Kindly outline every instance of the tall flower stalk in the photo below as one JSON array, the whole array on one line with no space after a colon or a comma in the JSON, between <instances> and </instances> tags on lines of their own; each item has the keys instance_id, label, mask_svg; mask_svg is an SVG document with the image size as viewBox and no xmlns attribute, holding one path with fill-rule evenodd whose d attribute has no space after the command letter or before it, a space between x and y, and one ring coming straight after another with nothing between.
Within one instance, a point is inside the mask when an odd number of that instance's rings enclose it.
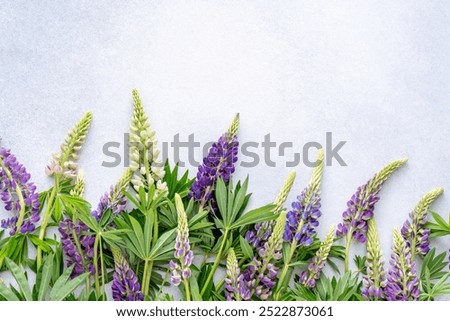
<instances>
[{"instance_id":1,"label":"tall flower stalk","mask_svg":"<svg viewBox=\"0 0 450 321\"><path fill-rule=\"evenodd\" d=\"M261 300L267 300L272 296L272 291L276 284L276 280L278 273L278 269L275 264L282 256L281 252L283 241L283 233L286 222L286 212L282 210L277 219L272 233L268 240L258 252L258 258L253 258L252 262L246 269L243 274L242 281L242 285L243 291L249 290L251 294L247 296L249 301L254 294Z\"/></svg>"},{"instance_id":2,"label":"tall flower stalk","mask_svg":"<svg viewBox=\"0 0 450 321\"><path fill-rule=\"evenodd\" d=\"M113 247L112 250L114 260L115 268L113 276L112 289L112 294L114 301L143 301L144 297L137 277L134 271L132 270L127 261L124 257L119 248Z\"/></svg>"},{"instance_id":3,"label":"tall flower stalk","mask_svg":"<svg viewBox=\"0 0 450 321\"><path fill-rule=\"evenodd\" d=\"M377 230L375 219L373 218L368 221L367 244L366 269L366 275L363 276L363 288L362 295L368 300L380 300L384 298L384 291L386 284L386 277L384 269L384 261L381 250L381 247Z\"/></svg>"},{"instance_id":4,"label":"tall flower stalk","mask_svg":"<svg viewBox=\"0 0 450 321\"><path fill-rule=\"evenodd\" d=\"M68 134L58 153L54 154L45 171L48 176L54 177L54 185L51 189L50 194L46 200L46 204L39 235L40 241L44 240L46 233L46 229L50 221L52 215L55 199L59 191L61 181L65 179L73 179L77 177L78 165L75 163L79 156L79 152L85 141L92 119L92 114L88 111ZM36 260L38 269L42 263L42 251L41 247L38 247Z\"/></svg>"},{"instance_id":5,"label":"tall flower stalk","mask_svg":"<svg viewBox=\"0 0 450 321\"><path fill-rule=\"evenodd\" d=\"M303 271L300 276L300 282L307 287L312 288L316 287L316 282L320 277L326 263L334 241L334 235L335 231L334 226L332 226L314 257L310 261L307 270Z\"/></svg>"},{"instance_id":6,"label":"tall flower stalk","mask_svg":"<svg viewBox=\"0 0 450 321\"><path fill-rule=\"evenodd\" d=\"M414 209L409 215L410 219L405 221L401 230L403 238L410 244L412 261L416 255L417 254L424 256L430 251L429 245L430 229L425 226L427 219L429 207L443 192L443 188L436 188L424 195Z\"/></svg>"},{"instance_id":7,"label":"tall flower stalk","mask_svg":"<svg viewBox=\"0 0 450 321\"><path fill-rule=\"evenodd\" d=\"M375 204L378 202L381 189L386 180L400 167L408 161L404 158L393 162L384 167L381 171L374 175L366 184L359 187L356 192L347 203L348 208L343 214L343 222L338 225L336 233L336 237L344 237L346 240L346 253L344 265L346 273L349 269L349 256L351 241L353 240L359 243L365 243L368 229L368 222L374 215Z\"/></svg>"},{"instance_id":8,"label":"tall flower stalk","mask_svg":"<svg viewBox=\"0 0 450 321\"><path fill-rule=\"evenodd\" d=\"M419 287L419 278L417 275L416 265L412 258L410 247L408 243L403 237L401 233L398 229L394 229L394 244L390 262L390 269L388 273L387 284L385 290L385 296L388 301L418 301L420 292Z\"/></svg>"},{"instance_id":9,"label":"tall flower stalk","mask_svg":"<svg viewBox=\"0 0 450 321\"><path fill-rule=\"evenodd\" d=\"M190 267L193 263L194 255L190 247L188 221L182 200L179 194L175 194L175 202L177 211L178 219L177 234L175 244L174 258L178 260L178 262L171 260L169 266L172 271L171 281L173 285L178 286L183 282L186 298L187 301L191 301L189 283L189 279L192 273Z\"/></svg>"},{"instance_id":10,"label":"tall flower stalk","mask_svg":"<svg viewBox=\"0 0 450 321\"><path fill-rule=\"evenodd\" d=\"M1 227L5 229L8 228L10 229L9 235L13 235L16 233L29 233L35 231L35 223L39 221L40 215L40 206L39 197L34 183L30 182L31 175L27 172L25 167L17 161L16 157L12 154L10 150L0 147L0 196L5 205L4 209L15 214L10 218L1 220Z\"/></svg>"},{"instance_id":11,"label":"tall flower stalk","mask_svg":"<svg viewBox=\"0 0 450 321\"><path fill-rule=\"evenodd\" d=\"M133 114L130 129L129 145L130 153L130 167L134 174L131 183L136 192L137 199L142 195L146 195L147 200L139 200L149 205L143 212L145 219L153 222L152 245L156 244L159 237L159 227L158 214L153 203L160 196L167 195L168 191L167 185L163 180L165 174L154 131L151 127L149 119L144 109L141 98L137 90L135 88L132 93L133 99ZM148 294L150 283L150 279L153 267L153 261L149 259L144 259L144 273L142 285L144 295ZM142 188L144 193L141 193Z\"/></svg>"},{"instance_id":12,"label":"tall flower stalk","mask_svg":"<svg viewBox=\"0 0 450 321\"><path fill-rule=\"evenodd\" d=\"M298 247L303 246L308 246L313 243L316 232L316 228L319 224L318 220L321 215L320 209L321 205L320 191L321 181L323 174L323 159L324 157L323 150L320 150L318 154L316 164L310 181L308 185L298 197L298 201L292 203L292 210L287 213L287 218L283 236L283 241L289 244L289 251L284 263L280 276L275 296L276 300L279 297L282 289L289 281L287 275L291 261Z\"/></svg>"},{"instance_id":13,"label":"tall flower stalk","mask_svg":"<svg viewBox=\"0 0 450 321\"><path fill-rule=\"evenodd\" d=\"M272 234L273 229L276 221L272 220L255 224L254 228L247 231L245 236L248 242L257 250L261 249ZM274 210L274 214L279 214L283 210L285 202L290 192L296 177L296 172L289 173L279 193L275 199L273 203L276 206Z\"/></svg>"},{"instance_id":14,"label":"tall flower stalk","mask_svg":"<svg viewBox=\"0 0 450 321\"><path fill-rule=\"evenodd\" d=\"M239 114L236 114L226 133L223 134L211 147L208 152L208 155L203 159L203 163L199 166L195 182L192 184L189 197L193 199L200 204L200 207L203 208L208 205L212 205L212 209L215 210L214 190L214 186L217 180L221 177L227 184L235 170L235 164L238 158L238 147L237 132L239 128Z\"/></svg>"},{"instance_id":15,"label":"tall flower stalk","mask_svg":"<svg viewBox=\"0 0 450 321\"><path fill-rule=\"evenodd\" d=\"M243 280L243 276L240 271L239 265L233 248L231 248L228 253L226 267L227 267L225 281L225 296L228 301L233 301L250 300L250 290L245 285Z\"/></svg>"}]
</instances>

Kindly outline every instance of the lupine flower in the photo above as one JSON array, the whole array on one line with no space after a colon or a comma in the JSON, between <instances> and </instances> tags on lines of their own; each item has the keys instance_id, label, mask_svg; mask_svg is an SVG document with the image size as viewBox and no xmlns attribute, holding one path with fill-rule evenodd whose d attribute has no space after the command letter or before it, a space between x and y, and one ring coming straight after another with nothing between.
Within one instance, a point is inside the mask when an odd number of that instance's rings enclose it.
<instances>
[{"instance_id":1,"label":"lupine flower","mask_svg":"<svg viewBox=\"0 0 450 321\"><path fill-rule=\"evenodd\" d=\"M74 221L70 219L66 219L59 222L59 231L61 235L61 242L64 253L66 257L66 263L67 267L74 266L71 276L73 278L83 273L89 271L93 276L95 273L95 269L92 260L94 256L94 250L95 236L88 234L89 228L82 222L78 220ZM71 196L82 197L84 193L85 181L83 172L80 170L74 185L70 192Z\"/></svg>"},{"instance_id":2,"label":"lupine flower","mask_svg":"<svg viewBox=\"0 0 450 321\"><path fill-rule=\"evenodd\" d=\"M239 144L237 140L236 134L239 127L239 114L237 114L233 120L227 132L221 136L217 142L212 145L208 152L208 155L203 159L203 163L198 168L197 177L190 190L189 197L200 203L201 206L205 206L209 201L213 200L213 189L216 182L220 177L227 183L230 179L232 174L235 170L235 164L237 160L238 148Z\"/></svg>"},{"instance_id":3,"label":"lupine flower","mask_svg":"<svg viewBox=\"0 0 450 321\"><path fill-rule=\"evenodd\" d=\"M111 210L113 215L117 215L121 213L126 207L127 203L127 199L124 193L127 189L130 183L131 179L133 175L133 170L127 169L117 184L111 187L109 193L107 192L101 197L97 209L91 213L98 221L109 208Z\"/></svg>"},{"instance_id":4,"label":"lupine flower","mask_svg":"<svg viewBox=\"0 0 450 321\"><path fill-rule=\"evenodd\" d=\"M273 226L274 228L275 220L271 221L267 221L260 223L256 223L254 229L249 230L246 234L246 238L253 247L257 250L262 247L272 234ZM279 214L283 208L287 197L291 189L296 177L296 172L291 172L286 179L282 188L276 198L274 202L275 207L274 212L275 214Z\"/></svg>"},{"instance_id":5,"label":"lupine flower","mask_svg":"<svg viewBox=\"0 0 450 321\"><path fill-rule=\"evenodd\" d=\"M141 99L136 88L133 92L133 115L130 130L129 144L130 146L130 168L135 172L131 182L136 192L141 187L149 188L149 186L155 184L157 188L155 196L159 193L167 193L167 184L161 181L165 174L160 157L160 152L158 148L154 130L152 130L150 122L146 113L143 107Z\"/></svg>"},{"instance_id":6,"label":"lupine flower","mask_svg":"<svg viewBox=\"0 0 450 321\"><path fill-rule=\"evenodd\" d=\"M66 267L75 266L70 276L73 278L83 273L89 271L93 276L95 273L95 268L92 262L94 255L94 250L95 236L87 233L89 229L83 222L78 221L74 224L71 219L67 219L60 221L58 229L61 235L61 242L64 253L66 257Z\"/></svg>"},{"instance_id":7,"label":"lupine flower","mask_svg":"<svg viewBox=\"0 0 450 321\"><path fill-rule=\"evenodd\" d=\"M347 203L348 208L343 214L344 221L338 225L336 233L337 237L349 236L356 241L363 244L366 240L366 235L368 228L367 221L373 217L374 213L374 208L379 199L379 193L384 183L393 173L397 169L407 162L406 158L390 163L365 184L359 187L356 192Z\"/></svg>"},{"instance_id":8,"label":"lupine flower","mask_svg":"<svg viewBox=\"0 0 450 321\"><path fill-rule=\"evenodd\" d=\"M386 278L384 270L384 261L382 256L380 243L377 231L375 220L372 219L368 221L367 245L366 274L363 278L363 288L362 295L368 300L379 300L384 298L384 289L386 285Z\"/></svg>"},{"instance_id":9,"label":"lupine flower","mask_svg":"<svg viewBox=\"0 0 450 321\"><path fill-rule=\"evenodd\" d=\"M278 273L278 269L273 262L279 260L282 256L281 252L283 240L282 238L284 228L286 221L286 212L282 211L277 220L272 234L264 245L259 249L258 254L259 259L253 258L252 262L246 269L242 275L241 293L244 293L250 290L250 295L243 296L241 295L242 300L250 300L252 295L255 294L260 300L268 300L272 294L272 291L276 284L276 280Z\"/></svg>"},{"instance_id":10,"label":"lupine flower","mask_svg":"<svg viewBox=\"0 0 450 321\"><path fill-rule=\"evenodd\" d=\"M315 255L310 261L308 265L308 269L302 272L300 276L300 282L307 287L314 288L316 284L316 280L320 278L322 271L326 263L332 246L334 241L334 227L332 226L329 231L327 235Z\"/></svg>"},{"instance_id":11,"label":"lupine flower","mask_svg":"<svg viewBox=\"0 0 450 321\"><path fill-rule=\"evenodd\" d=\"M318 155L317 164L315 168L310 182L308 185L298 197L298 201L292 203L292 210L287 213L287 220L283 236L284 242L292 243L295 238L295 243L291 246L300 246L298 245L308 246L312 244L316 233L315 229L319 224L318 218L321 216L320 207L321 207L320 188L321 180L323 172L323 150L320 150Z\"/></svg>"},{"instance_id":12,"label":"lupine flower","mask_svg":"<svg viewBox=\"0 0 450 321\"><path fill-rule=\"evenodd\" d=\"M410 220L406 220L401 230L402 235L406 241L408 241L411 247L411 253L413 259L416 253L417 254L424 256L430 251L429 244L430 229L425 227L426 221L427 223L428 210L430 206L443 192L443 188L436 188L428 193L422 198L413 211L409 214Z\"/></svg>"},{"instance_id":13,"label":"lupine flower","mask_svg":"<svg viewBox=\"0 0 450 321\"><path fill-rule=\"evenodd\" d=\"M36 191L36 186L30 181L31 175L27 172L25 167L17 161L16 157L12 154L10 150L0 147L0 197L5 205L5 210L12 212L15 216L1 221L0 226L5 229L10 228L9 234L14 235L18 229L20 233L29 233L35 231L35 223L39 221L40 205L38 193Z\"/></svg>"},{"instance_id":14,"label":"lupine flower","mask_svg":"<svg viewBox=\"0 0 450 321\"><path fill-rule=\"evenodd\" d=\"M112 289L112 294L114 301L143 301L144 297L137 277L133 270L130 267L128 263L118 248L112 248L113 257L114 257L115 268L113 276Z\"/></svg>"},{"instance_id":15,"label":"lupine flower","mask_svg":"<svg viewBox=\"0 0 450 321\"><path fill-rule=\"evenodd\" d=\"M192 265L194 257L193 251L190 248L189 235L189 231L187 217L181 198L177 193L175 199L178 217L178 221L177 234L175 242L175 246L174 257L179 261L178 263L172 260L169 263L169 267L172 271L171 283L176 286L180 285L181 282L187 280L191 277L191 273L190 266Z\"/></svg>"},{"instance_id":16,"label":"lupine flower","mask_svg":"<svg viewBox=\"0 0 450 321\"><path fill-rule=\"evenodd\" d=\"M415 262L412 260L410 247L407 241L405 241L398 229L394 229L394 243L393 252L391 256L390 265L391 267L388 274L387 284L385 290L385 296L388 301L417 301L420 293L419 286L419 279L417 275L416 266Z\"/></svg>"},{"instance_id":17,"label":"lupine flower","mask_svg":"<svg viewBox=\"0 0 450 321\"><path fill-rule=\"evenodd\" d=\"M240 272L240 270L236 256L234 250L231 248L228 253L227 260L227 268L225 282L225 296L228 301L240 301L242 297L245 301L250 299L250 290L244 285L243 276Z\"/></svg>"},{"instance_id":18,"label":"lupine flower","mask_svg":"<svg viewBox=\"0 0 450 321\"><path fill-rule=\"evenodd\" d=\"M92 114L88 111L69 133L61 147L59 153L54 154L48 165L46 166L45 173L49 176L58 175L62 174L65 177L73 179L77 177L78 165L75 163L79 156L79 152L86 138L92 119Z\"/></svg>"}]
</instances>

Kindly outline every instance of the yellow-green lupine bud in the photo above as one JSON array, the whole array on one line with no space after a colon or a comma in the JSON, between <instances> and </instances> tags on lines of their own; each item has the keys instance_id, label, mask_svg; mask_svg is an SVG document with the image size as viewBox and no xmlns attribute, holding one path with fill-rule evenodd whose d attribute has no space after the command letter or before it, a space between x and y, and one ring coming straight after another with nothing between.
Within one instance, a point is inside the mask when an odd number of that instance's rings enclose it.
<instances>
[{"instance_id":1,"label":"yellow-green lupine bud","mask_svg":"<svg viewBox=\"0 0 450 321\"><path fill-rule=\"evenodd\" d=\"M324 153L322 149L321 148L318 152L316 163L317 163L315 167L314 168L311 178L306 191L308 193L307 194L304 201L309 202L311 197L315 197L316 195L320 193L321 182L323 174L324 164L323 165L324 157Z\"/></svg>"},{"instance_id":2,"label":"yellow-green lupine bud","mask_svg":"<svg viewBox=\"0 0 450 321\"><path fill-rule=\"evenodd\" d=\"M233 119L229 127L227 132L228 134L228 139L230 140L236 136L239 128L240 122L240 117L238 112Z\"/></svg>"},{"instance_id":3,"label":"yellow-green lupine bud","mask_svg":"<svg viewBox=\"0 0 450 321\"><path fill-rule=\"evenodd\" d=\"M84 193L85 187L85 180L84 171L79 169L75 183L73 187L70 192L71 195L73 196L82 197Z\"/></svg>"},{"instance_id":4,"label":"yellow-green lupine bud","mask_svg":"<svg viewBox=\"0 0 450 321\"><path fill-rule=\"evenodd\" d=\"M237 300L235 301L240 301L240 281L239 279L240 275L240 271L237 259L233 248L230 248L228 252L227 259L226 268L227 266L225 281L225 295L228 301Z\"/></svg>"},{"instance_id":5,"label":"yellow-green lupine bud","mask_svg":"<svg viewBox=\"0 0 450 321\"><path fill-rule=\"evenodd\" d=\"M377 190L396 170L405 164L408 160L408 158L404 158L392 162L387 165L376 174L375 175L373 179L372 190Z\"/></svg>"},{"instance_id":6,"label":"yellow-green lupine bud","mask_svg":"<svg viewBox=\"0 0 450 321\"><path fill-rule=\"evenodd\" d=\"M277 214L282 210L285 202L287 198L295 180L296 176L296 172L292 171L288 176L284 183L283 187L282 188L274 201L274 205L276 205L275 210L274 208L274 213Z\"/></svg>"},{"instance_id":7,"label":"yellow-green lupine bud","mask_svg":"<svg viewBox=\"0 0 450 321\"><path fill-rule=\"evenodd\" d=\"M72 129L66 137L65 142L61 146L61 157L59 161L60 165L63 165L67 162L76 158L76 156L78 152L82 146L85 140L91 124L92 120L92 113L87 111L80 120Z\"/></svg>"},{"instance_id":8,"label":"yellow-green lupine bud","mask_svg":"<svg viewBox=\"0 0 450 321\"><path fill-rule=\"evenodd\" d=\"M184 237L188 237L189 234L187 217L182 200L179 194L175 194L175 203L177 212L178 220L178 230Z\"/></svg>"},{"instance_id":9,"label":"yellow-green lupine bud","mask_svg":"<svg viewBox=\"0 0 450 321\"><path fill-rule=\"evenodd\" d=\"M417 254L424 256L430 251L429 245L430 243L429 239L430 231L425 225L427 221L428 211L431 204L444 192L443 188L436 188L424 195L415 208L409 215L410 219L405 221L401 230L401 232L405 240L409 242L411 249L412 259Z\"/></svg>"},{"instance_id":10,"label":"yellow-green lupine bud","mask_svg":"<svg viewBox=\"0 0 450 321\"><path fill-rule=\"evenodd\" d=\"M303 271L300 277L300 282L306 286L312 288L316 286L316 280L320 278L321 273L327 261L332 246L334 242L334 234L335 230L334 226L331 226L329 231L326 236L324 240L321 244L315 255L309 262L307 270Z\"/></svg>"},{"instance_id":11,"label":"yellow-green lupine bud","mask_svg":"<svg viewBox=\"0 0 450 321\"><path fill-rule=\"evenodd\" d=\"M286 222L286 212L282 211L279 215L277 219L272 233L264 247L266 248L259 253L263 257L268 258L269 262L271 258L278 259L282 257L280 252L282 247L283 238L282 238Z\"/></svg>"},{"instance_id":12,"label":"yellow-green lupine bud","mask_svg":"<svg viewBox=\"0 0 450 321\"><path fill-rule=\"evenodd\" d=\"M123 193L126 191L130 184L131 180L133 176L133 170L128 168L124 172L122 176L114 187L109 199L114 200L123 197Z\"/></svg>"},{"instance_id":13,"label":"yellow-green lupine bud","mask_svg":"<svg viewBox=\"0 0 450 321\"><path fill-rule=\"evenodd\" d=\"M375 219L371 218L368 222L367 243L367 255L366 268L367 272L363 279L363 288L362 295L368 300L379 300L384 298L384 288L386 285L386 281L384 269L384 260L382 255L380 243Z\"/></svg>"}]
</instances>

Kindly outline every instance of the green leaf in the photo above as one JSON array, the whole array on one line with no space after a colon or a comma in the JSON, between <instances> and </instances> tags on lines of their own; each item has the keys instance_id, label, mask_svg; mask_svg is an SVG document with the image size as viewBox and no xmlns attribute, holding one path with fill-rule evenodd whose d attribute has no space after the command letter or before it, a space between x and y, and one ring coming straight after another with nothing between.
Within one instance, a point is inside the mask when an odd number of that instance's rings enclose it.
<instances>
[{"instance_id":1,"label":"green leaf","mask_svg":"<svg viewBox=\"0 0 450 321\"><path fill-rule=\"evenodd\" d=\"M194 301L203 301L203 299L201 295L200 294L198 283L195 277L191 277L189 281L191 294L193 302Z\"/></svg>"},{"instance_id":2,"label":"green leaf","mask_svg":"<svg viewBox=\"0 0 450 321\"><path fill-rule=\"evenodd\" d=\"M24 274L22 269L11 260L8 258L6 258L6 263L10 271L14 277L19 286L20 289L26 301L31 301L33 300L32 296L32 292L25 274Z\"/></svg>"},{"instance_id":3,"label":"green leaf","mask_svg":"<svg viewBox=\"0 0 450 321\"><path fill-rule=\"evenodd\" d=\"M177 229L173 229L168 231L161 235L156 243L152 249L149 256L154 260L158 259L158 257L166 251L164 248L165 247L172 244L170 243L173 241L176 230Z\"/></svg>"},{"instance_id":4,"label":"green leaf","mask_svg":"<svg viewBox=\"0 0 450 321\"><path fill-rule=\"evenodd\" d=\"M277 218L277 215L271 211L275 208L275 204L269 204L264 206L250 211L240 217L232 224L231 229L235 229L240 227L249 225L261 222L266 221L272 220Z\"/></svg>"},{"instance_id":5,"label":"green leaf","mask_svg":"<svg viewBox=\"0 0 450 321\"><path fill-rule=\"evenodd\" d=\"M223 179L220 178L217 182L215 188L215 194L219 210L222 215L225 224L226 226L228 221L227 204L227 191L226 186L223 180Z\"/></svg>"},{"instance_id":6,"label":"green leaf","mask_svg":"<svg viewBox=\"0 0 450 321\"><path fill-rule=\"evenodd\" d=\"M71 294L74 290L84 282L89 275L89 271L72 279L67 282L69 276L72 270L70 268L63 273L63 274L57 281L52 289L50 293L50 301L61 301ZM68 270L70 272L67 274Z\"/></svg>"},{"instance_id":7,"label":"green leaf","mask_svg":"<svg viewBox=\"0 0 450 321\"><path fill-rule=\"evenodd\" d=\"M31 241L34 244L38 247L42 249L42 251L46 252L47 253L51 251L51 247L44 241L40 239L36 235L30 234L29 233L28 237Z\"/></svg>"},{"instance_id":8,"label":"green leaf","mask_svg":"<svg viewBox=\"0 0 450 321\"><path fill-rule=\"evenodd\" d=\"M49 287L52 274L53 255L51 254L45 258L43 267L40 273L40 280L38 292L38 301L43 301L46 299L46 295Z\"/></svg>"},{"instance_id":9,"label":"green leaf","mask_svg":"<svg viewBox=\"0 0 450 321\"><path fill-rule=\"evenodd\" d=\"M251 259L254 255L252 248L248 242L244 237L240 236L239 239L242 252L245 258Z\"/></svg>"},{"instance_id":10,"label":"green leaf","mask_svg":"<svg viewBox=\"0 0 450 321\"><path fill-rule=\"evenodd\" d=\"M7 301L20 301L20 300L13 291L1 282L0 283L0 296L4 297Z\"/></svg>"}]
</instances>

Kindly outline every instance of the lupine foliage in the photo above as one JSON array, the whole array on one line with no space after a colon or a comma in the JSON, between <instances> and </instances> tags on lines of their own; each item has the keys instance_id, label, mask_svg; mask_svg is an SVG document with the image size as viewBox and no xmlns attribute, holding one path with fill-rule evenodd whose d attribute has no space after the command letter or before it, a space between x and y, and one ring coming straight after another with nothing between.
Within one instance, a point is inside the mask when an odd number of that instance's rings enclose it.
<instances>
[{"instance_id":1,"label":"lupine foliage","mask_svg":"<svg viewBox=\"0 0 450 321\"><path fill-rule=\"evenodd\" d=\"M250 178L240 181L233 179L239 155L238 129L240 124L239 113L233 118L227 130L217 132L218 140L212 145L193 178L176 164L172 167L170 161L162 162L156 136L137 90L133 90L129 141L130 165L118 180L101 197L94 207L84 197L85 184L90 183L77 163L92 120L92 114L87 112L69 132L59 150L45 167L45 173L52 178L53 184L48 190L39 192L26 169L9 149L0 146L0 197L3 207L0 236L0 272L8 270L16 282L0 281L0 300L112 300L127 301L156 300L219 300L238 301L261 300L435 300L450 293L449 252L437 253L433 239L450 235L450 222L429 209L444 190L437 188L425 194L406 219L401 229L393 227L393 243L388 264L384 260L375 217L375 204L380 201L382 185L407 161L402 159L389 163L357 190L348 202L337 228L332 227L321 241L321 217L334 214L321 212L321 189L324 171L324 153L320 149L308 185L291 193L297 172L290 172L273 203L261 204L248 193ZM351 265L351 243L366 243L366 255L354 257L355 271ZM59 232L55 236L47 229L55 225ZM265 189L275 191L275 185L268 182ZM382 222L384 213L377 213L376 220ZM296 196L296 200L289 206L286 201ZM33 246L37 251L28 251Z\"/></svg>"}]
</instances>

